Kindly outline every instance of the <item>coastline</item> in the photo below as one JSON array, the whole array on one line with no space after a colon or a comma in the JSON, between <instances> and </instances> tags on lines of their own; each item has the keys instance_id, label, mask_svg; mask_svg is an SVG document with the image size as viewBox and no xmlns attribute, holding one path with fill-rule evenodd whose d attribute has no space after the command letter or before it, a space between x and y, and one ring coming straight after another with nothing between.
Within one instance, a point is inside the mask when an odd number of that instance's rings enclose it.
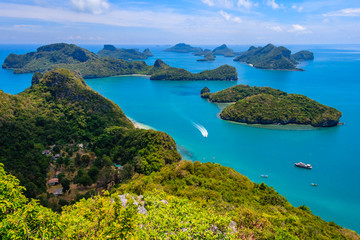
<instances>
[{"instance_id":1,"label":"coastline","mask_svg":"<svg viewBox=\"0 0 360 240\"><path fill-rule=\"evenodd\" d=\"M135 127L135 128L149 130L156 130L156 129L152 127L145 124L139 122L133 119L128 116L126 117L132 122Z\"/></svg>"}]
</instances>

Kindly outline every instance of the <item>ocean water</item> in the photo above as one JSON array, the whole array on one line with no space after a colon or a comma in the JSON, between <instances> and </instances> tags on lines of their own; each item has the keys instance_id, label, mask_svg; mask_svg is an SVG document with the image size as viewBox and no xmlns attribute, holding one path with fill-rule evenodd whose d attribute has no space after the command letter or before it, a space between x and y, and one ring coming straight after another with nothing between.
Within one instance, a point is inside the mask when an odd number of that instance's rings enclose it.
<instances>
[{"instance_id":1,"label":"ocean water","mask_svg":"<svg viewBox=\"0 0 360 240\"><path fill-rule=\"evenodd\" d=\"M233 168L256 182L264 182L274 188L295 206L304 205L309 206L313 213L328 221L333 221L342 226L360 232L360 97L360 45L291 45L286 47L294 51L306 49L314 52L316 60L300 64L306 71L302 72L259 70L218 55L214 62L197 62L198 57L189 54L171 53L162 51L167 46L135 46L141 50L148 47L156 55L145 61L151 65L159 57L171 66L184 68L192 72L196 72L217 67L223 64L228 64L236 67L240 79L236 82L198 81L183 82L179 81L151 81L148 77L126 76L86 80L87 84L96 91L118 104L128 116L139 122L168 133L176 140L184 159L206 162L216 162ZM331 128L259 127L226 122L217 117L221 107L200 98L200 90L206 86L213 92L227 88L236 84L248 84L252 86L268 86L292 93L303 94L319 102L336 108L344 114L341 120L345 125ZM17 75L8 70L0 69L0 89L11 94L15 94L30 86L31 74ZM0 45L0 61L2 62L10 52L23 53L36 50L36 45ZM294 163L300 161L312 164L313 170L302 169L294 167ZM194 124L202 125L208 132L208 137L204 138ZM103 46L83 46L95 52L99 51ZM229 46L237 51L245 50L250 46ZM269 178L260 178L261 174L268 174ZM313 187L310 183L317 183L319 187ZM202 46L212 49L216 46ZM122 46L126 48L134 46Z\"/></svg>"}]
</instances>

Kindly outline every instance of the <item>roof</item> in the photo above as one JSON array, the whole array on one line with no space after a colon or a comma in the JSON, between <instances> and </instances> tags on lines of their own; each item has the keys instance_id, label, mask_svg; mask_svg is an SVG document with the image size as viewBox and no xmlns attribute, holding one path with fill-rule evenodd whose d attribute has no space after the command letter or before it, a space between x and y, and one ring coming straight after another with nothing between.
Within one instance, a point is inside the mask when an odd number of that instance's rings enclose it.
<instances>
[{"instance_id":1,"label":"roof","mask_svg":"<svg viewBox=\"0 0 360 240\"><path fill-rule=\"evenodd\" d=\"M59 171L56 171L55 175L57 175L63 172Z\"/></svg>"},{"instance_id":2,"label":"roof","mask_svg":"<svg viewBox=\"0 0 360 240\"><path fill-rule=\"evenodd\" d=\"M63 188L58 188L60 189L55 189L53 192L54 195L62 195L63 193Z\"/></svg>"},{"instance_id":3,"label":"roof","mask_svg":"<svg viewBox=\"0 0 360 240\"><path fill-rule=\"evenodd\" d=\"M49 184L54 183L58 183L59 182L58 178L53 178L49 180L48 183Z\"/></svg>"}]
</instances>

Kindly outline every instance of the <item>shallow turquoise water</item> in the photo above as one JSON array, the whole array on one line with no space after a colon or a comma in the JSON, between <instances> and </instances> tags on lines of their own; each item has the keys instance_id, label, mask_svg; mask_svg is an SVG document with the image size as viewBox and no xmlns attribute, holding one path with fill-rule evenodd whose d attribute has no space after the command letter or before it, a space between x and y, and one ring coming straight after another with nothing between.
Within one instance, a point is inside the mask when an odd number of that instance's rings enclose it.
<instances>
[{"instance_id":1,"label":"shallow turquoise water","mask_svg":"<svg viewBox=\"0 0 360 240\"><path fill-rule=\"evenodd\" d=\"M146 77L115 77L86 80L89 86L119 105L128 116L140 122L170 134L183 151L183 158L194 160L216 162L233 168L256 182L266 182L287 198L295 206L306 204L317 215L328 221L334 221L340 225L360 232L360 155L359 151L360 139L360 127L358 123L360 116L360 45L346 45L320 46L288 46L292 50L308 49L315 52L315 61L303 64L304 72L295 72L260 70L232 61L232 58L217 57L215 62L196 62L197 57L187 54L168 53L161 51L164 47L149 46L155 56L147 60L150 65L159 57L171 66L182 67L194 72L214 68L226 63L236 67L239 75L239 82L211 82L199 81L189 82L151 81ZM248 84L254 86L269 86L289 92L304 94L322 103L339 109L343 114L341 121L346 122L344 126L323 129L289 130L252 127L227 122L217 118L219 107L200 98L200 90L206 86L215 91L227 88L236 84ZM0 70L0 89L13 94L21 91L30 85L31 75L13 75L11 71ZM9 52L24 52L35 50L35 46L0 46L1 63ZM294 162L302 161L314 165L312 170L294 168ZM201 124L206 128L209 134L207 138L203 137L198 129L194 127L193 123ZM85 46L95 51L101 50L101 46ZM231 46L236 50L246 50L247 46ZM260 178L260 174L269 174L269 179ZM318 187L311 187L312 182L318 183Z\"/></svg>"}]
</instances>

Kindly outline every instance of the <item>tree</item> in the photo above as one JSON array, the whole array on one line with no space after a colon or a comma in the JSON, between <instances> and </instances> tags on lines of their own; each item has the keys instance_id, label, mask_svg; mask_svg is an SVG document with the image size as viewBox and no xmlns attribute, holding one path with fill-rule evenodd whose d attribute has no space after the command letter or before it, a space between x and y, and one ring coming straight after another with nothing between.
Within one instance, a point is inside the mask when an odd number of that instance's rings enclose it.
<instances>
[{"instance_id":1,"label":"tree","mask_svg":"<svg viewBox=\"0 0 360 240\"><path fill-rule=\"evenodd\" d=\"M81 156L81 164L85 166L88 166L91 160L90 156L87 154L85 154Z\"/></svg>"},{"instance_id":2,"label":"tree","mask_svg":"<svg viewBox=\"0 0 360 240\"><path fill-rule=\"evenodd\" d=\"M70 189L70 183L71 183L69 179L65 178L63 178L60 182L61 186L62 184L63 190L64 193Z\"/></svg>"},{"instance_id":3,"label":"tree","mask_svg":"<svg viewBox=\"0 0 360 240\"><path fill-rule=\"evenodd\" d=\"M84 186L84 187L89 186L92 184L92 179L86 174L84 174L84 175L80 177L77 181L78 184Z\"/></svg>"},{"instance_id":4,"label":"tree","mask_svg":"<svg viewBox=\"0 0 360 240\"><path fill-rule=\"evenodd\" d=\"M88 174L90 178L91 178L93 182L96 182L99 172L99 170L96 166L92 166L88 171Z\"/></svg>"}]
</instances>

